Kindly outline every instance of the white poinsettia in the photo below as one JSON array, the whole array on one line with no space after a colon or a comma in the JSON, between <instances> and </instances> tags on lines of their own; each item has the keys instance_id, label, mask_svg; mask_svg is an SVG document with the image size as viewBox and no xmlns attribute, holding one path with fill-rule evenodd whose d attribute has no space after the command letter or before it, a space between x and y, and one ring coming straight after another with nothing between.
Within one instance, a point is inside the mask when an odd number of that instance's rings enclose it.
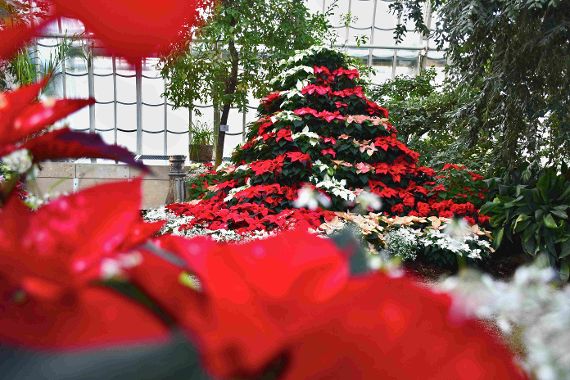
<instances>
[{"instance_id":1,"label":"white poinsettia","mask_svg":"<svg viewBox=\"0 0 570 380\"><path fill-rule=\"evenodd\" d=\"M311 75L313 74L313 68L309 66L300 65L291 68L282 72L271 80L270 83L272 85L278 85L283 86L286 79L289 77L297 75L301 72Z\"/></svg>"},{"instance_id":2,"label":"white poinsettia","mask_svg":"<svg viewBox=\"0 0 570 380\"><path fill-rule=\"evenodd\" d=\"M286 121L292 121L301 120L301 118L293 112L291 111L281 111L276 113L270 118L272 122L273 123L277 123L276 122L281 120Z\"/></svg>"},{"instance_id":3,"label":"white poinsettia","mask_svg":"<svg viewBox=\"0 0 570 380\"><path fill-rule=\"evenodd\" d=\"M570 285L557 286L556 281L558 274L539 260L530 266L517 269L513 278L507 282L495 279L488 275L468 272L460 276L448 278L438 286L444 290L457 294L463 309L467 308L476 316L482 319L493 321L505 334L523 347L525 352L521 359L526 370L537 380L552 380L567 379L570 372L570 354L568 350L570 346Z\"/></svg>"},{"instance_id":4,"label":"white poinsettia","mask_svg":"<svg viewBox=\"0 0 570 380\"><path fill-rule=\"evenodd\" d=\"M295 88L287 91L283 91L281 94L285 99L282 103L282 108L286 108L290 105L295 106L298 101L304 97L301 91Z\"/></svg>"},{"instance_id":5,"label":"white poinsettia","mask_svg":"<svg viewBox=\"0 0 570 380\"><path fill-rule=\"evenodd\" d=\"M7 155L0 158L0 159L5 165L9 170L16 172L20 174L26 173L32 166L33 162L30 153L27 149L21 149L14 151Z\"/></svg>"},{"instance_id":6,"label":"white poinsettia","mask_svg":"<svg viewBox=\"0 0 570 380\"><path fill-rule=\"evenodd\" d=\"M299 140L297 139L307 138L312 146L314 146L319 142L320 138L320 136L316 133L310 131L308 127L305 127L301 132L295 133L291 135L293 140Z\"/></svg>"},{"instance_id":7,"label":"white poinsettia","mask_svg":"<svg viewBox=\"0 0 570 380\"><path fill-rule=\"evenodd\" d=\"M285 91L284 91L281 93L284 98L288 99L300 98L304 97L301 91L297 89L293 89Z\"/></svg>"},{"instance_id":8,"label":"white poinsettia","mask_svg":"<svg viewBox=\"0 0 570 380\"><path fill-rule=\"evenodd\" d=\"M355 202L364 210L378 210L382 207L382 203L380 197L373 193L366 191L361 191L356 198Z\"/></svg>"},{"instance_id":9,"label":"white poinsettia","mask_svg":"<svg viewBox=\"0 0 570 380\"><path fill-rule=\"evenodd\" d=\"M297 199L293 202L293 206L297 208L301 208L305 207L311 210L316 210L321 204L323 208L327 208L331 206L330 198L323 194L319 192L314 190L311 186L306 185L299 189Z\"/></svg>"},{"instance_id":10,"label":"white poinsettia","mask_svg":"<svg viewBox=\"0 0 570 380\"><path fill-rule=\"evenodd\" d=\"M414 260L416 259L419 246L418 239L419 231L407 227L403 227L391 231L385 235L385 240L388 250L391 254L404 260Z\"/></svg>"},{"instance_id":11,"label":"white poinsettia","mask_svg":"<svg viewBox=\"0 0 570 380\"><path fill-rule=\"evenodd\" d=\"M348 202L353 202L356 198L356 194L352 191L346 188L346 180L337 180L336 178L326 175L322 181L315 177L311 177L311 182L313 182L317 188L322 188L327 190L327 192L340 198Z\"/></svg>"},{"instance_id":12,"label":"white poinsettia","mask_svg":"<svg viewBox=\"0 0 570 380\"><path fill-rule=\"evenodd\" d=\"M322 162L323 161L318 160L313 163L313 168L317 169L319 172L323 172L327 171L330 167Z\"/></svg>"}]
</instances>

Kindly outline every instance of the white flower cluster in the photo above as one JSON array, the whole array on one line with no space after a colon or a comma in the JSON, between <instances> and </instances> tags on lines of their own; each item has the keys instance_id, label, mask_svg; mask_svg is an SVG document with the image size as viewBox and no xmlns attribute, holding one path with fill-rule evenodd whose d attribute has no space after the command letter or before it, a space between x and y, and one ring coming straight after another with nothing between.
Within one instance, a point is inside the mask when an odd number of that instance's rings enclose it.
<instances>
[{"instance_id":1,"label":"white flower cluster","mask_svg":"<svg viewBox=\"0 0 570 380\"><path fill-rule=\"evenodd\" d=\"M179 231L179 227L187 223L194 218L191 216L179 216L173 213L164 207L154 209L146 210L143 217L145 221L149 222L166 221L165 225L161 231L162 234L171 233L174 235L184 235Z\"/></svg>"},{"instance_id":2,"label":"white flower cluster","mask_svg":"<svg viewBox=\"0 0 570 380\"><path fill-rule=\"evenodd\" d=\"M312 75L314 71L312 67L309 66L299 65L286 70L282 72L273 78L269 83L274 86L276 85L281 87L285 85L286 79L290 77L299 74L297 73L303 72L309 75ZM281 61L282 64L285 64L285 61Z\"/></svg>"},{"instance_id":3,"label":"white flower cluster","mask_svg":"<svg viewBox=\"0 0 570 380\"><path fill-rule=\"evenodd\" d=\"M439 253L447 252L456 256L469 258L475 260L481 260L493 251L490 242L481 236L473 232L469 226L463 229L462 222L458 222L451 220L442 228L414 228L406 226L400 226L385 233L384 240L389 251L400 258L408 260L413 260L417 257L409 252L408 245L414 245L416 252L422 252L435 251Z\"/></svg>"},{"instance_id":4,"label":"white flower cluster","mask_svg":"<svg viewBox=\"0 0 570 380\"><path fill-rule=\"evenodd\" d=\"M310 131L308 127L306 127L300 132L292 134L292 139L294 140L298 140L303 138L307 138L309 140L309 144L313 146L314 146L319 143L318 142L320 138L320 136L316 133Z\"/></svg>"},{"instance_id":5,"label":"white flower cluster","mask_svg":"<svg viewBox=\"0 0 570 380\"><path fill-rule=\"evenodd\" d=\"M32 166L33 162L30 154L28 150L24 149L20 149L0 158L1 160L9 170L22 174L27 172Z\"/></svg>"},{"instance_id":6,"label":"white flower cluster","mask_svg":"<svg viewBox=\"0 0 570 380\"><path fill-rule=\"evenodd\" d=\"M323 208L327 208L331 206L331 202L330 198L316 191L310 186L303 186L298 192L298 198L293 202L293 206L297 208L301 208L305 207L311 210L316 210L321 204Z\"/></svg>"},{"instance_id":7,"label":"white flower cluster","mask_svg":"<svg viewBox=\"0 0 570 380\"><path fill-rule=\"evenodd\" d=\"M519 268L510 282L496 280L487 275L479 275L469 272L459 277L449 278L440 285L445 291L452 291L459 295L464 305L480 318L494 321L506 336L519 345L523 346L526 353L522 359L525 367L537 380L557 380L570 379L570 285L558 289L552 282L558 275L551 269L536 263L531 266Z\"/></svg>"},{"instance_id":8,"label":"white flower cluster","mask_svg":"<svg viewBox=\"0 0 570 380\"><path fill-rule=\"evenodd\" d=\"M237 233L236 231L223 229L215 230L211 230L200 227L195 227L188 229L180 229L180 227L186 224L194 218L191 216L178 216L168 210L164 207L148 210L144 215L144 219L149 222L166 221L166 224L160 232L162 234L171 234L177 236L182 236L190 238L200 236L206 236L218 242L246 242L254 240L264 239L274 235L273 233L262 231L255 231L244 234Z\"/></svg>"},{"instance_id":9,"label":"white flower cluster","mask_svg":"<svg viewBox=\"0 0 570 380\"><path fill-rule=\"evenodd\" d=\"M335 170L328 165L319 160L318 160L313 163L313 168L317 170L319 171L317 172L323 172L327 171L327 172L331 169Z\"/></svg>"},{"instance_id":10,"label":"white flower cluster","mask_svg":"<svg viewBox=\"0 0 570 380\"><path fill-rule=\"evenodd\" d=\"M317 188L321 188L326 189L328 193L339 197L344 200L348 202L354 202L356 198L356 194L352 191L346 188L346 180L339 180L333 177L326 175L322 181L318 178L313 176L309 179Z\"/></svg>"},{"instance_id":11,"label":"white flower cluster","mask_svg":"<svg viewBox=\"0 0 570 380\"><path fill-rule=\"evenodd\" d=\"M205 173L209 170L208 169L204 164L200 163L191 163L187 166L188 170L188 175L197 176ZM223 162L222 165L224 164Z\"/></svg>"},{"instance_id":12,"label":"white flower cluster","mask_svg":"<svg viewBox=\"0 0 570 380\"><path fill-rule=\"evenodd\" d=\"M279 66L289 66L300 62L308 56L313 55L317 53L331 49L326 47L322 45L316 45L304 50L296 50L294 55L286 59L279 62Z\"/></svg>"},{"instance_id":13,"label":"white flower cluster","mask_svg":"<svg viewBox=\"0 0 570 380\"><path fill-rule=\"evenodd\" d=\"M301 120L301 118L292 111L279 111L281 112L276 112L272 117L271 115L271 120L274 124L275 123L280 120L289 121Z\"/></svg>"},{"instance_id":14,"label":"white flower cluster","mask_svg":"<svg viewBox=\"0 0 570 380\"><path fill-rule=\"evenodd\" d=\"M389 233L385 235L385 240L388 250L391 254L404 260L408 260L412 261L416 259L418 248L418 232L409 228L399 228L389 232Z\"/></svg>"},{"instance_id":15,"label":"white flower cluster","mask_svg":"<svg viewBox=\"0 0 570 380\"><path fill-rule=\"evenodd\" d=\"M259 240L268 238L274 235L274 233L263 231L254 231L247 233L243 233L241 234L235 231L222 229L216 230L211 230L199 227L183 230L185 231L180 231L177 235L190 238L200 236L206 236L217 242L229 242L244 243L255 240Z\"/></svg>"},{"instance_id":16,"label":"white flower cluster","mask_svg":"<svg viewBox=\"0 0 570 380\"><path fill-rule=\"evenodd\" d=\"M489 241L480 238L476 235L472 234L461 236L453 236L443 231L430 229L423 237L418 240L420 244L425 247L433 247L445 251L449 251L459 256L466 257L473 259L482 259L482 252L489 252L491 248Z\"/></svg>"},{"instance_id":17,"label":"white flower cluster","mask_svg":"<svg viewBox=\"0 0 570 380\"><path fill-rule=\"evenodd\" d=\"M373 193L362 190L358 195L355 201L358 206L362 212L366 213L370 210L375 210L373 211L379 210L382 206L382 202L379 196Z\"/></svg>"}]
</instances>

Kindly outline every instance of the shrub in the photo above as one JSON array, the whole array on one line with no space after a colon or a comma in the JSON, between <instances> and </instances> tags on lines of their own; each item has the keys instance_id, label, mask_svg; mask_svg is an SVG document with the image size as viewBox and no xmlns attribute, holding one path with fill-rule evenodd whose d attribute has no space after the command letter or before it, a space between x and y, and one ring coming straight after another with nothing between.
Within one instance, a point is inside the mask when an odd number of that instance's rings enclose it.
<instances>
[{"instance_id":1,"label":"shrub","mask_svg":"<svg viewBox=\"0 0 570 380\"><path fill-rule=\"evenodd\" d=\"M568 176L568 168L564 166L560 172L554 167L543 169L538 176L537 181L529 181L517 184L502 183L497 185L498 193L494 200L484 205L482 211L491 217L490 221L495 230L495 244L499 247L505 238L512 240L516 238L520 239L524 251L531 255L546 254L552 266L559 268L563 278L568 279L570 268L570 226L568 222L568 210L570 206L570 182L562 173Z\"/></svg>"}]
</instances>

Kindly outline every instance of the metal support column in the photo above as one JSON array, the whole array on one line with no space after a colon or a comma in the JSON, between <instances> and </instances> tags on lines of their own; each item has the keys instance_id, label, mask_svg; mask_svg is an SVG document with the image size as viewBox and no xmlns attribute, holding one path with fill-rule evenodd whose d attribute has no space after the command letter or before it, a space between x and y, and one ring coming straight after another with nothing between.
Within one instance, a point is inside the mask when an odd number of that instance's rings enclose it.
<instances>
[{"instance_id":1,"label":"metal support column","mask_svg":"<svg viewBox=\"0 0 570 380\"><path fill-rule=\"evenodd\" d=\"M66 63L67 57L64 56L59 58L61 58L62 81L62 94L64 99L67 98L67 80ZM62 21L59 17L57 21L58 25L58 30L61 36L63 34ZM63 43L65 42L65 38L61 38L59 43Z\"/></svg>"},{"instance_id":2,"label":"metal support column","mask_svg":"<svg viewBox=\"0 0 570 380\"><path fill-rule=\"evenodd\" d=\"M113 82L113 99L114 127L113 129L114 133L114 144L117 145L118 143L118 105L117 100L118 102L117 83L117 75L116 58L114 55L112 58L112 74Z\"/></svg>"},{"instance_id":3,"label":"metal support column","mask_svg":"<svg viewBox=\"0 0 570 380\"><path fill-rule=\"evenodd\" d=\"M89 98L95 98L94 72L93 61L93 53L94 55L93 43L89 43L89 47L87 63L88 73L88 94ZM89 129L90 133L96 133L95 110L95 104L91 104L89 107ZM97 161L93 157L90 162L94 163Z\"/></svg>"},{"instance_id":4,"label":"metal support column","mask_svg":"<svg viewBox=\"0 0 570 380\"><path fill-rule=\"evenodd\" d=\"M163 151L165 156L168 155L168 151L167 153L168 147L168 100L166 97L164 100L164 128Z\"/></svg>"},{"instance_id":5,"label":"metal support column","mask_svg":"<svg viewBox=\"0 0 570 380\"><path fill-rule=\"evenodd\" d=\"M94 98L95 96L94 74L93 61L93 43L90 43L89 46L88 57L87 61L88 77L88 94L89 98ZM89 107L89 132L94 133L96 128L95 121L95 104L91 104Z\"/></svg>"},{"instance_id":6,"label":"metal support column","mask_svg":"<svg viewBox=\"0 0 570 380\"><path fill-rule=\"evenodd\" d=\"M426 36L422 35L421 37L422 41L421 41L424 48L420 52L418 59L418 75L425 69L426 63L427 54L429 51L429 46L430 36L429 34ZM427 28L431 31L429 32L431 35L432 12L431 3L426 1L425 8L425 19Z\"/></svg>"},{"instance_id":7,"label":"metal support column","mask_svg":"<svg viewBox=\"0 0 570 380\"><path fill-rule=\"evenodd\" d=\"M374 0L373 14L371 30L370 38L370 42L369 40L370 45L374 45L375 30L376 22L376 16L377 10L378 0ZM371 67L373 66L373 48L369 49L368 66Z\"/></svg>"},{"instance_id":8,"label":"metal support column","mask_svg":"<svg viewBox=\"0 0 570 380\"><path fill-rule=\"evenodd\" d=\"M143 131L142 108L142 61L136 65L135 73L136 81L136 120L137 124L136 149L136 155L142 155L142 143Z\"/></svg>"},{"instance_id":9,"label":"metal support column","mask_svg":"<svg viewBox=\"0 0 570 380\"><path fill-rule=\"evenodd\" d=\"M193 144L192 143L193 137L192 133L193 121L193 110L192 106L190 107L189 108L189 122L188 127L189 135L189 145Z\"/></svg>"},{"instance_id":10,"label":"metal support column","mask_svg":"<svg viewBox=\"0 0 570 380\"><path fill-rule=\"evenodd\" d=\"M398 63L398 50L396 49L394 49L393 58L392 71L391 75L391 79L394 79L396 75L396 71ZM402 23L401 22L401 17L398 17L398 24Z\"/></svg>"}]
</instances>

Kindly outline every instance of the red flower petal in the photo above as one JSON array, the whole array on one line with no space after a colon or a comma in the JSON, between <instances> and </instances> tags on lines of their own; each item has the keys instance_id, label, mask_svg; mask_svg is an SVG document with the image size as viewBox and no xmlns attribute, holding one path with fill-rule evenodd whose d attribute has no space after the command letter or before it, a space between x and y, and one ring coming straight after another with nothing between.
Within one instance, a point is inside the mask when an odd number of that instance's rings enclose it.
<instances>
[{"instance_id":1,"label":"red flower petal","mask_svg":"<svg viewBox=\"0 0 570 380\"><path fill-rule=\"evenodd\" d=\"M43 27L44 23L31 27L25 24L20 23L12 26L8 26L1 30L0 31L0 41L3 41L0 45L0 59L7 60L11 58L33 38L37 31Z\"/></svg>"},{"instance_id":2,"label":"red flower petal","mask_svg":"<svg viewBox=\"0 0 570 380\"><path fill-rule=\"evenodd\" d=\"M77 282L77 274L99 276L99 264L104 257L113 257L118 251L126 249L124 242L131 238L132 230L141 220L139 210L141 199L140 180L129 182L119 182L96 186L69 196L59 198L34 212L26 208L18 199L12 198L4 208L0 209L0 274L11 275L34 276L66 286L71 286Z\"/></svg>"},{"instance_id":3,"label":"red flower petal","mask_svg":"<svg viewBox=\"0 0 570 380\"><path fill-rule=\"evenodd\" d=\"M30 293L20 300L3 278L0 284L0 291L3 297L0 316L0 343L39 349L80 349L115 344L141 343L143 341L164 341L168 339L169 332L163 323L144 307L111 290L94 287L75 292L64 293L52 300L41 299ZM44 288L46 284L37 284Z\"/></svg>"},{"instance_id":4,"label":"red flower petal","mask_svg":"<svg viewBox=\"0 0 570 380\"><path fill-rule=\"evenodd\" d=\"M75 18L81 20L89 31L93 33L110 52L125 57L131 64L138 64L142 58L153 56L158 53L165 53L170 49L171 45L183 38L185 27L194 24L198 13L197 8L209 4L208 0L162 0L159 7L155 2L135 0L73 0L52 0L56 6L56 14L59 16Z\"/></svg>"},{"instance_id":5,"label":"red flower petal","mask_svg":"<svg viewBox=\"0 0 570 380\"><path fill-rule=\"evenodd\" d=\"M31 151L35 163L49 159L78 158L99 158L115 160L126 163L145 171L148 170L141 162L135 160L133 154L125 148L114 145L107 145L98 134L81 133L73 131L67 128L54 131L33 139L22 147Z\"/></svg>"},{"instance_id":6,"label":"red flower petal","mask_svg":"<svg viewBox=\"0 0 570 380\"><path fill-rule=\"evenodd\" d=\"M439 380L524 379L524 375L514 364L512 355L478 323L458 315L452 315L448 296L432 294L429 290L417 286L405 278L389 278L383 275L376 275L364 279L352 281L345 291L331 302L327 314L315 319L315 329L300 336L287 352L291 360L282 379L379 379L383 378L408 380L424 378ZM313 359L318 351L318 365Z\"/></svg>"},{"instance_id":7,"label":"red flower petal","mask_svg":"<svg viewBox=\"0 0 570 380\"><path fill-rule=\"evenodd\" d=\"M45 85L48 79L45 79L41 82L22 87L14 91L10 92L0 93L0 146L15 143L32 133L37 132L37 130L28 130L24 128L15 128L14 123L15 119L37 98L41 90Z\"/></svg>"},{"instance_id":8,"label":"red flower petal","mask_svg":"<svg viewBox=\"0 0 570 380\"><path fill-rule=\"evenodd\" d=\"M95 103L94 99L63 99L53 100L51 99L46 101L34 104L26 108L23 112L18 115L14 121L14 128L18 130L25 131L29 134L40 131L49 126L86 106Z\"/></svg>"}]
</instances>

